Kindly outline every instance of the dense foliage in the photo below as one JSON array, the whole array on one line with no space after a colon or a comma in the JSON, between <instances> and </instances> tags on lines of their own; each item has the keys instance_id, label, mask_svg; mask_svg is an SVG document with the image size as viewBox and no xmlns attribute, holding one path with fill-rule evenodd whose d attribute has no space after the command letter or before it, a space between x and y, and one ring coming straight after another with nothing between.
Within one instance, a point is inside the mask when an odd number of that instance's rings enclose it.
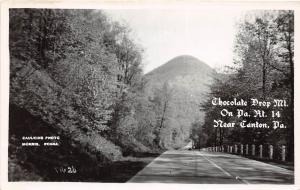
<instances>
[{"instance_id":1,"label":"dense foliage","mask_svg":"<svg viewBox=\"0 0 300 190\"><path fill-rule=\"evenodd\" d=\"M153 109L154 105L144 93L144 81L141 68L142 60L142 50L131 37L129 28L108 18L102 11L96 10L30 9L10 9L10 16L9 34L10 56L10 166L11 178L16 180L17 168L26 168L37 173L45 179L50 180L56 179L51 174L55 167L63 166L67 163L76 165L80 169L92 168L96 165L102 165L118 160L124 156L138 152L160 151L163 147L154 141L161 133L157 133L156 118ZM22 136L48 136L57 135L61 137L60 147L20 147ZM78 176L79 180L88 177ZM50 168L48 173L44 168ZM26 117L19 117L19 115L26 115Z\"/></svg>"},{"instance_id":2,"label":"dense foliage","mask_svg":"<svg viewBox=\"0 0 300 190\"><path fill-rule=\"evenodd\" d=\"M264 144L268 143L274 145L287 145L290 160L293 160L294 138L294 90L294 16L292 11L255 11L247 13L245 18L237 24L238 28L236 35L235 46L235 66L229 68L230 74L225 75L215 81L211 88L210 98L202 107L206 112L205 122L203 126L195 123L194 130L198 132L195 139L199 146L216 146L224 144ZM232 128L213 128L213 120L220 116L221 107L212 106L211 101L213 97L219 97L224 100L243 99L249 101L251 97L261 100L271 101L275 98L288 100L288 107L282 107L280 120L288 125L286 129L278 129L242 128L238 127ZM226 122L234 122L238 123L242 120L249 122L254 122L261 119L255 118L243 117L239 118L235 117L227 117L222 119ZM249 105L243 110L251 112ZM269 124L272 125L272 119L268 119ZM270 116L270 108L266 110ZM200 135L205 136L201 141Z\"/></svg>"},{"instance_id":3,"label":"dense foliage","mask_svg":"<svg viewBox=\"0 0 300 190\"><path fill-rule=\"evenodd\" d=\"M210 91L209 86L212 82L212 76L217 74L212 68L205 63L194 57L189 55L180 55L170 60L163 65L146 74L148 81L146 88L147 93L151 99L155 106L155 111L158 121L159 130L162 132L159 139L156 139L159 144L167 148L179 148L185 146L190 139L191 129L193 122L198 121L203 121L204 117L204 112L198 109L198 105L206 99L206 94Z\"/></svg>"}]
</instances>

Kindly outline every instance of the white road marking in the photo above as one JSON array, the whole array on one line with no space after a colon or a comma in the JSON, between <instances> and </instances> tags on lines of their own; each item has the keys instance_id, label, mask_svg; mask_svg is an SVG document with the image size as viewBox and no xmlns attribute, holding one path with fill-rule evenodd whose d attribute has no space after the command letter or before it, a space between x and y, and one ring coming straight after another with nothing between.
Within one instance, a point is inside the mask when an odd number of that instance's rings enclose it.
<instances>
[{"instance_id":1,"label":"white road marking","mask_svg":"<svg viewBox=\"0 0 300 190\"><path fill-rule=\"evenodd\" d=\"M237 178L235 179L240 180L247 184L250 184L248 181L243 179L238 176L235 177Z\"/></svg>"},{"instance_id":2,"label":"white road marking","mask_svg":"<svg viewBox=\"0 0 300 190\"><path fill-rule=\"evenodd\" d=\"M201 153L200 155L214 166L220 170L226 175L228 176L233 177L233 176L222 168L212 161L203 155Z\"/></svg>"},{"instance_id":3,"label":"white road marking","mask_svg":"<svg viewBox=\"0 0 300 190\"><path fill-rule=\"evenodd\" d=\"M240 178L240 180L244 182L246 184L250 184L248 181Z\"/></svg>"},{"instance_id":4,"label":"white road marking","mask_svg":"<svg viewBox=\"0 0 300 190\"><path fill-rule=\"evenodd\" d=\"M231 174L226 171L221 167L219 166L211 160L202 154L200 152L200 155L214 166L220 170L226 175L232 177L233 177ZM236 180L240 180L245 183L247 184L251 184L249 182L243 179L238 176L235 177Z\"/></svg>"}]
</instances>

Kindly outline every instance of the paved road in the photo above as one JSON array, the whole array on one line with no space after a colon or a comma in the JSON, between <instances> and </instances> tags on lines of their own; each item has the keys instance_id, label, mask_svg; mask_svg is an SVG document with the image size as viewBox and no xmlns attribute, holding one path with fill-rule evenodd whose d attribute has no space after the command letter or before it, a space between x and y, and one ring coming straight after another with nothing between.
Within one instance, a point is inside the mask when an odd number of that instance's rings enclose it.
<instances>
[{"instance_id":1,"label":"paved road","mask_svg":"<svg viewBox=\"0 0 300 190\"><path fill-rule=\"evenodd\" d=\"M294 172L280 167L257 161L230 154L217 152L196 151L179 150L167 151L155 159L142 170L127 182L141 183L145 182L152 183L182 183L227 184L293 184L294 180Z\"/></svg>"}]
</instances>

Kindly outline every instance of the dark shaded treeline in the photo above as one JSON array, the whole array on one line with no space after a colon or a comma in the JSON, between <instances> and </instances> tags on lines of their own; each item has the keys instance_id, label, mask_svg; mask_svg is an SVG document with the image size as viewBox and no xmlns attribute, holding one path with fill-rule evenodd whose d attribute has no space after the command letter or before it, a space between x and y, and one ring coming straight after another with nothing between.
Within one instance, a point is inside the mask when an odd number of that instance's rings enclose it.
<instances>
[{"instance_id":1,"label":"dark shaded treeline","mask_svg":"<svg viewBox=\"0 0 300 190\"><path fill-rule=\"evenodd\" d=\"M130 37L130 29L126 26L110 19L100 10L27 9L10 9L9 16L10 84L9 166L9 180L60 180L97 181L97 177L110 176L107 169L100 168L123 160L125 156L132 155L134 156L147 153L158 153L166 149L160 140L167 137L161 133L161 129L164 125L165 100L161 90L157 92L155 96L150 99L145 92L144 87L146 83L141 69L143 49ZM59 147L22 147L22 136L37 136L59 135L61 139ZM55 168L72 166L76 167L79 172L72 177L57 174ZM102 171L107 171L99 175L92 174ZM139 171L135 169L133 173Z\"/></svg>"}]
</instances>

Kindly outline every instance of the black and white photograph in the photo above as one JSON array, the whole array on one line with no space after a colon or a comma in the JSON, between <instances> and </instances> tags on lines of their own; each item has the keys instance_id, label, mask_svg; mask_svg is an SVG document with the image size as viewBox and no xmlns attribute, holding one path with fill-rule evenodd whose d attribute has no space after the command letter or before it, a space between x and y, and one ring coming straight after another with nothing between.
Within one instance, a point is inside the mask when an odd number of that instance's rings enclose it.
<instances>
[{"instance_id":1,"label":"black and white photograph","mask_svg":"<svg viewBox=\"0 0 300 190\"><path fill-rule=\"evenodd\" d=\"M9 69L8 154L7 167L8 182L62 182L192 184L238 184L242 185L265 184L295 185L294 86L294 47L295 9L258 9L246 8L222 9L213 7L207 8L196 8L100 8L8 8Z\"/></svg>"}]
</instances>

